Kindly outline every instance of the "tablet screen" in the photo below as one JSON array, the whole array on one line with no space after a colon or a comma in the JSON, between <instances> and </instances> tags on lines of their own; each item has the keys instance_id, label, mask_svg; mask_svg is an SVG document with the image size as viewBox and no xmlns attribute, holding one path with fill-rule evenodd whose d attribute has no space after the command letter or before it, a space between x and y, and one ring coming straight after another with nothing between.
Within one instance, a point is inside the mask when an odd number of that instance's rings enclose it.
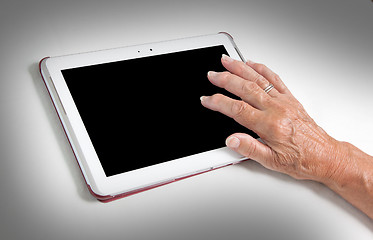
<instances>
[{"instance_id":1,"label":"tablet screen","mask_svg":"<svg viewBox=\"0 0 373 240\"><path fill-rule=\"evenodd\" d=\"M225 71L220 60L223 53L228 54L223 45L166 54L82 67L62 70L62 73L107 177L136 169L223 147L225 139L231 134L237 132L246 132L257 138L257 136L231 119L219 113L204 108L200 102L200 96L221 93L234 97L223 89L213 86L207 79L208 70Z\"/></svg>"}]
</instances>

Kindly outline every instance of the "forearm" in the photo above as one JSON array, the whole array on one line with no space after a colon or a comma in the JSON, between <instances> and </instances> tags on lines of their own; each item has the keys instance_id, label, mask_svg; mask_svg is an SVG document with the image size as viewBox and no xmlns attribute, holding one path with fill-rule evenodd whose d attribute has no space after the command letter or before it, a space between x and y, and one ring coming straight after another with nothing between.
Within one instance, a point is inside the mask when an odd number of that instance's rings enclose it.
<instances>
[{"instance_id":1,"label":"forearm","mask_svg":"<svg viewBox=\"0 0 373 240\"><path fill-rule=\"evenodd\" d=\"M373 220L373 157L363 152L351 144L343 142L341 142L341 154L337 155L340 159L335 159L335 161L340 163L335 171L329 179L322 180L324 184L369 216Z\"/></svg>"}]
</instances>

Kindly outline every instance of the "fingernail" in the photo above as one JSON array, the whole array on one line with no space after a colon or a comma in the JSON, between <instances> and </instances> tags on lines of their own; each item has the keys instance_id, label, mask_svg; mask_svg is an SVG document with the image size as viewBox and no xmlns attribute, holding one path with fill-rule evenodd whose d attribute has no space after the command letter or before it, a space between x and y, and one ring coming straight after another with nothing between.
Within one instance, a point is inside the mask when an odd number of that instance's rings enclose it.
<instances>
[{"instance_id":1,"label":"fingernail","mask_svg":"<svg viewBox=\"0 0 373 240\"><path fill-rule=\"evenodd\" d=\"M208 97L206 96L201 96L200 99L201 102L205 101Z\"/></svg>"},{"instance_id":2,"label":"fingernail","mask_svg":"<svg viewBox=\"0 0 373 240\"><path fill-rule=\"evenodd\" d=\"M248 65L252 65L256 62L250 61L252 60L247 60L246 64L247 63Z\"/></svg>"},{"instance_id":3,"label":"fingernail","mask_svg":"<svg viewBox=\"0 0 373 240\"><path fill-rule=\"evenodd\" d=\"M238 148L240 144L240 140L236 137L232 137L234 136L227 138L226 143L226 145L230 148Z\"/></svg>"},{"instance_id":4,"label":"fingernail","mask_svg":"<svg viewBox=\"0 0 373 240\"><path fill-rule=\"evenodd\" d=\"M227 62L233 62L234 60L230 57L225 54L222 54L222 59Z\"/></svg>"},{"instance_id":5,"label":"fingernail","mask_svg":"<svg viewBox=\"0 0 373 240\"><path fill-rule=\"evenodd\" d=\"M215 77L217 74L217 72L213 71L209 71L208 73L208 77Z\"/></svg>"}]
</instances>

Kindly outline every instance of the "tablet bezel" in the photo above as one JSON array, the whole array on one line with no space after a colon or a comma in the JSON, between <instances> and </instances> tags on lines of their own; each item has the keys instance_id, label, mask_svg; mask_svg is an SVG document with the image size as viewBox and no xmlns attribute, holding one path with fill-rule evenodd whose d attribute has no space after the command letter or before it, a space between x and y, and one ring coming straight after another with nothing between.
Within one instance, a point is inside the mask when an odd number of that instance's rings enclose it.
<instances>
[{"instance_id":1,"label":"tablet bezel","mask_svg":"<svg viewBox=\"0 0 373 240\"><path fill-rule=\"evenodd\" d=\"M138 58L208 47L223 45L230 56L235 59L245 61L229 34L223 33L215 34L146 44L92 52L49 58L42 62L41 71L50 94L70 143L86 181L94 194L101 196L115 196L127 192L131 192L151 186L173 181L241 161L246 159L225 147L197 154L150 166L107 177L106 176L78 111L64 79L61 70ZM144 155L136 156L126 156L125 151L122 158L136 158L153 157Z\"/></svg>"}]
</instances>

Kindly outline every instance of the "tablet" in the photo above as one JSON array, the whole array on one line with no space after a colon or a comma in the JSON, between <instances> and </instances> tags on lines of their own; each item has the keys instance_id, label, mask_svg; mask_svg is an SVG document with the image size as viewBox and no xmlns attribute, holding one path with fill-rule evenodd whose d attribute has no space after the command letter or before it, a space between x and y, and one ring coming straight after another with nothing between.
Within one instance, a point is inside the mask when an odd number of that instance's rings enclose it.
<instances>
[{"instance_id":1,"label":"tablet","mask_svg":"<svg viewBox=\"0 0 373 240\"><path fill-rule=\"evenodd\" d=\"M223 89L213 86L207 79L207 71L224 71L221 61L222 54L226 54L235 59L244 60L231 36L226 33L215 34L106 50L56 57L43 58L40 63L40 71L62 125L90 192L99 200L106 202L188 177L242 161L243 157L224 146L225 139L231 134L237 132L249 132L252 136L256 135L224 115L204 108L200 102L200 96L213 94L218 92L234 97Z\"/></svg>"}]
</instances>

